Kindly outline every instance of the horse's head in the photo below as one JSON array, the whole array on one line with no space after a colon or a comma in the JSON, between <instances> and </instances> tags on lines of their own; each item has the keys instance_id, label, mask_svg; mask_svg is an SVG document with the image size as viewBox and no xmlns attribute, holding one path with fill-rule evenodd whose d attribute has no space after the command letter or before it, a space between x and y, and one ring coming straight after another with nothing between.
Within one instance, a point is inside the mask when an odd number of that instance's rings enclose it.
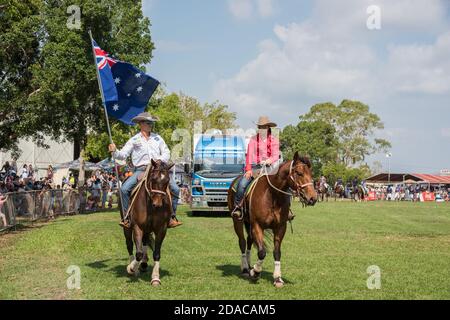
<instances>
[{"instance_id":1,"label":"horse's head","mask_svg":"<svg viewBox=\"0 0 450 320\"><path fill-rule=\"evenodd\" d=\"M168 165L160 160L155 160L151 159L151 168L149 172L149 176L147 182L147 187L151 194L151 200L154 207L162 207L164 198L167 194L167 188L170 180L169 171L173 165Z\"/></svg>"},{"instance_id":2,"label":"horse's head","mask_svg":"<svg viewBox=\"0 0 450 320\"><path fill-rule=\"evenodd\" d=\"M312 177L311 162L309 158L305 156L301 156L296 152L293 159L291 165L288 179L288 183L291 189L295 190L299 195L302 201L307 205L314 205L317 200L317 193L314 186Z\"/></svg>"}]
</instances>

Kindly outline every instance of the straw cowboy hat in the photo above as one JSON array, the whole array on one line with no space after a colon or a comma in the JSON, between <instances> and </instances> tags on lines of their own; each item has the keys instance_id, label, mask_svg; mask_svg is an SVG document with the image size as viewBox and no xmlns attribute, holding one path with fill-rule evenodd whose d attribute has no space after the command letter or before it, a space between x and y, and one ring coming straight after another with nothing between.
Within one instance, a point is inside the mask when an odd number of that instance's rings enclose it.
<instances>
[{"instance_id":1,"label":"straw cowboy hat","mask_svg":"<svg viewBox=\"0 0 450 320\"><path fill-rule=\"evenodd\" d=\"M258 126L266 126L266 125L270 127L276 127L277 125L277 124L273 122L266 116L260 116L257 123L255 124Z\"/></svg>"},{"instance_id":2,"label":"straw cowboy hat","mask_svg":"<svg viewBox=\"0 0 450 320\"><path fill-rule=\"evenodd\" d=\"M159 118L155 116L153 116L149 113L148 112L145 112L138 114L136 117L132 118L132 122L137 123L143 121L147 121L154 122L159 121Z\"/></svg>"}]
</instances>

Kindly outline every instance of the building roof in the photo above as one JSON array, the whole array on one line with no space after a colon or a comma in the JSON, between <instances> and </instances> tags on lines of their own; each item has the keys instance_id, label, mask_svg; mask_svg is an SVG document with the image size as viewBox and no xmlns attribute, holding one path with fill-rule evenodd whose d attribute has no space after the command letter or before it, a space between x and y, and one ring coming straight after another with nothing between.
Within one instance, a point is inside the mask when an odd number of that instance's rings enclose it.
<instances>
[{"instance_id":1,"label":"building roof","mask_svg":"<svg viewBox=\"0 0 450 320\"><path fill-rule=\"evenodd\" d=\"M380 173L370 177L366 179L367 182L380 183L401 183L408 180L409 183L413 181L417 183L444 184L450 184L450 176L445 176L429 174L417 173L392 173L390 174L386 173Z\"/></svg>"}]
</instances>

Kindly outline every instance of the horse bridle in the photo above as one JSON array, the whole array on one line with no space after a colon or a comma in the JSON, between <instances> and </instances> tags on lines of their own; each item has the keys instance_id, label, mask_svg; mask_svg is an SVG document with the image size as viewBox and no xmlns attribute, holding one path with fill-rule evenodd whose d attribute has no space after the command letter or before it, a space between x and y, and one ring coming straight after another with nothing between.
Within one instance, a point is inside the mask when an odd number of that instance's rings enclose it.
<instances>
[{"instance_id":1,"label":"horse bridle","mask_svg":"<svg viewBox=\"0 0 450 320\"><path fill-rule=\"evenodd\" d=\"M155 189L154 190L152 186L152 182L151 178L149 179L150 185L150 189L148 189L148 187L147 183L145 183L145 187L147 192L149 196L150 198L152 194L153 193L165 195L167 195L167 192L161 190ZM160 171L160 169L157 170ZM151 169L150 170L151 172Z\"/></svg>"},{"instance_id":2,"label":"horse bridle","mask_svg":"<svg viewBox=\"0 0 450 320\"><path fill-rule=\"evenodd\" d=\"M314 185L314 183L312 181L307 183L301 184L297 183L293 177L292 174L292 170L294 162L294 160L292 160L290 165L289 174L289 179L291 179L295 186L296 187L295 192L296 194L304 200L306 200L306 198L303 190L308 186Z\"/></svg>"},{"instance_id":3,"label":"horse bridle","mask_svg":"<svg viewBox=\"0 0 450 320\"><path fill-rule=\"evenodd\" d=\"M292 180L296 188L295 189L295 193L292 193L284 191L274 186L270 181L269 177L268 176L267 169L264 165L264 170L269 184L272 188L284 194L286 194L290 196L294 196L298 195L302 200L306 200L306 198L303 191L307 186L313 185L313 182L310 182L302 184L298 184L295 180L292 175L292 169L294 161L295 160L292 160L290 166L288 178Z\"/></svg>"}]
</instances>

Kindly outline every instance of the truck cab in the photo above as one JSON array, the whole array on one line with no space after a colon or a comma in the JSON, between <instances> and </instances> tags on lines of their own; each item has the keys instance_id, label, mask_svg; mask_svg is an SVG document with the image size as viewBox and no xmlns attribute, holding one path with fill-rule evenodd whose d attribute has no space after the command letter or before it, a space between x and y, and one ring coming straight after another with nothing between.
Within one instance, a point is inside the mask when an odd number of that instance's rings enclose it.
<instances>
[{"instance_id":1,"label":"truck cab","mask_svg":"<svg viewBox=\"0 0 450 320\"><path fill-rule=\"evenodd\" d=\"M201 211L228 211L227 194L229 188L233 180L239 175L243 173L245 162L246 145L243 137L236 135L227 135L217 134L211 135L202 134L194 136L193 168L191 184L191 194L192 198L191 205L192 212Z\"/></svg>"}]
</instances>

